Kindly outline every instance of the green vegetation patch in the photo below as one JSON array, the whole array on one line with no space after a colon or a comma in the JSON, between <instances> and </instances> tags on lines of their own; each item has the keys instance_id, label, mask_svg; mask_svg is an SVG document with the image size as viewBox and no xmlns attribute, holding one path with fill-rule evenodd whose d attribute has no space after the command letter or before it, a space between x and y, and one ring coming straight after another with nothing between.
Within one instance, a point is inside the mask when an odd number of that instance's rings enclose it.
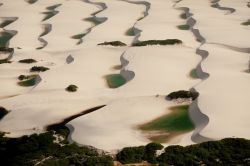
<instances>
[{"instance_id":1,"label":"green vegetation patch","mask_svg":"<svg viewBox=\"0 0 250 166\"><path fill-rule=\"evenodd\" d=\"M130 28L124 33L128 36L135 36L136 35L134 31L134 28Z\"/></svg>"},{"instance_id":2,"label":"green vegetation patch","mask_svg":"<svg viewBox=\"0 0 250 166\"><path fill-rule=\"evenodd\" d=\"M28 58L30 59L27 59L19 60L19 63L27 63L28 64L38 62L36 60L32 59Z\"/></svg>"},{"instance_id":3,"label":"green vegetation patch","mask_svg":"<svg viewBox=\"0 0 250 166\"><path fill-rule=\"evenodd\" d=\"M21 75L17 78L21 81L17 83L19 84L18 85L26 87L33 86L36 84L36 79L38 75Z\"/></svg>"},{"instance_id":4,"label":"green vegetation patch","mask_svg":"<svg viewBox=\"0 0 250 166\"><path fill-rule=\"evenodd\" d=\"M190 28L190 26L185 24L186 25L181 25L177 26L178 29L183 30L189 30Z\"/></svg>"},{"instance_id":5,"label":"green vegetation patch","mask_svg":"<svg viewBox=\"0 0 250 166\"><path fill-rule=\"evenodd\" d=\"M126 44L120 41L115 41L107 42L105 41L104 43L100 43L97 45L105 45L118 46L126 46Z\"/></svg>"},{"instance_id":6,"label":"green vegetation patch","mask_svg":"<svg viewBox=\"0 0 250 166\"><path fill-rule=\"evenodd\" d=\"M135 43L132 44L132 46L140 46L155 45L169 45L182 44L182 41L178 39L168 39L164 40L152 40L142 41Z\"/></svg>"},{"instance_id":7,"label":"green vegetation patch","mask_svg":"<svg viewBox=\"0 0 250 166\"><path fill-rule=\"evenodd\" d=\"M175 132L190 131L194 129L194 125L190 119L189 117L188 110L189 106L188 105L184 105L182 106L178 106L169 108L173 111L171 113L158 118L148 123L143 125L141 128L143 130L163 130L167 132Z\"/></svg>"},{"instance_id":8,"label":"green vegetation patch","mask_svg":"<svg viewBox=\"0 0 250 166\"><path fill-rule=\"evenodd\" d=\"M110 88L117 88L125 84L126 83L126 79L120 74L111 74L106 76L107 83Z\"/></svg>"},{"instance_id":9,"label":"green vegetation patch","mask_svg":"<svg viewBox=\"0 0 250 166\"><path fill-rule=\"evenodd\" d=\"M6 47L8 42L13 36L14 35L8 32L4 31L2 32L0 32L0 47Z\"/></svg>"},{"instance_id":10,"label":"green vegetation patch","mask_svg":"<svg viewBox=\"0 0 250 166\"><path fill-rule=\"evenodd\" d=\"M199 79L199 77L198 77L196 69L192 69L189 74L190 77L194 79Z\"/></svg>"}]
</instances>

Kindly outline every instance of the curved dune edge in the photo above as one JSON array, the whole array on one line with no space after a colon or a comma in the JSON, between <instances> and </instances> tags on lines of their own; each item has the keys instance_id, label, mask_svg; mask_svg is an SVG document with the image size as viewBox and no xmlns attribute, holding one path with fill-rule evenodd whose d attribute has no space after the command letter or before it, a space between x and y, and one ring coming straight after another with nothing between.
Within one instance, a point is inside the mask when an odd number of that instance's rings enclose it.
<instances>
[{"instance_id":1,"label":"curved dune edge","mask_svg":"<svg viewBox=\"0 0 250 166\"><path fill-rule=\"evenodd\" d=\"M196 54L198 55L202 58L196 68L197 76L202 80L201 83L206 80L209 76L209 74L203 71L201 66L202 62L206 59L209 54L206 50L199 49L206 43L206 39L200 34L199 30L194 28L195 23L196 25L196 20L192 17L193 15L188 7L181 7L177 9L179 9L184 11L186 15L187 19L187 25L189 25L191 31L195 37L197 41L201 43L199 47L197 48L196 49ZM195 125L195 129L191 137L192 142L198 143L211 140L210 138L200 135L200 133L205 127L209 122L209 117L202 113L200 109L199 110L198 101L199 97L191 103L189 107L189 114L191 119ZM181 2L183 0L178 0L180 1L176 1L176 5L172 6L176 8L177 3ZM195 86L190 90L195 91Z\"/></svg>"},{"instance_id":2,"label":"curved dune edge","mask_svg":"<svg viewBox=\"0 0 250 166\"><path fill-rule=\"evenodd\" d=\"M45 39L41 38L46 35L50 32L51 32L52 28L52 24L42 24L43 31L39 36L38 40L42 43L42 46L37 48L38 49L42 49L48 45L48 43Z\"/></svg>"},{"instance_id":3,"label":"curved dune edge","mask_svg":"<svg viewBox=\"0 0 250 166\"><path fill-rule=\"evenodd\" d=\"M77 43L77 45L84 43L83 42L83 38L87 35L92 31L92 29L101 24L105 22L109 18L105 17L97 17L96 15L101 12L102 12L107 9L107 5L105 3L101 2L92 2L89 0L82 0L85 2L90 4L99 6L101 9L91 14L92 17L86 18L85 21L88 21L93 22L93 26L87 29L86 32L85 32L81 34L77 34L74 36L80 35L82 36L79 38L75 38L79 40ZM73 36L72 36L73 39L75 37ZM86 20L87 19L89 20Z\"/></svg>"},{"instance_id":4,"label":"curved dune edge","mask_svg":"<svg viewBox=\"0 0 250 166\"><path fill-rule=\"evenodd\" d=\"M126 67L129 63L129 62L128 60L124 58L125 53L126 55L126 50L121 56L120 59L122 67L121 71L120 72L121 75L125 78L126 82L126 83L130 81L135 77L135 73L133 71L127 70L126 71Z\"/></svg>"},{"instance_id":5,"label":"curved dune edge","mask_svg":"<svg viewBox=\"0 0 250 166\"><path fill-rule=\"evenodd\" d=\"M10 38L7 42L6 40L6 43L4 47L8 47L9 45L10 40L18 33L16 30L8 30L4 29L4 27L11 24L17 20L19 18L17 17L1 17L1 21L2 20L0 28L3 28L3 33L7 32L8 33L12 36ZM11 60L13 58L14 50L15 49L12 49L7 58L7 60ZM0 3L0 8L3 4L4 3ZM0 35L1 37L1 32Z\"/></svg>"},{"instance_id":6,"label":"curved dune edge","mask_svg":"<svg viewBox=\"0 0 250 166\"><path fill-rule=\"evenodd\" d=\"M74 115L72 115L66 118L61 122L55 123L47 126L46 129L47 130L52 130L56 128L59 128L60 126L64 126L71 121L81 116L91 113L100 109L106 106L107 105L101 105L99 106L98 106L91 108L88 109Z\"/></svg>"},{"instance_id":7,"label":"curved dune edge","mask_svg":"<svg viewBox=\"0 0 250 166\"><path fill-rule=\"evenodd\" d=\"M127 0L123 0L121 1L127 2L133 4L141 5L145 5L146 8L143 14L143 17L139 18L135 23L131 29L134 32L135 36L134 41L133 39L132 44L140 41L138 40L141 35L142 30L141 30L137 28L136 29L136 24L143 19L148 16L151 5L151 3L146 1L133 1Z\"/></svg>"},{"instance_id":8,"label":"curved dune edge","mask_svg":"<svg viewBox=\"0 0 250 166\"><path fill-rule=\"evenodd\" d=\"M19 18L17 17L0 17L1 23L0 24L0 28L3 28L8 25L14 22Z\"/></svg>"},{"instance_id":9,"label":"curved dune edge","mask_svg":"<svg viewBox=\"0 0 250 166\"><path fill-rule=\"evenodd\" d=\"M45 16L42 21L45 21L50 19L59 13L60 12L55 9L62 5L63 4L54 4L56 5L48 6L46 9L48 10L42 13L46 15Z\"/></svg>"},{"instance_id":10,"label":"curved dune edge","mask_svg":"<svg viewBox=\"0 0 250 166\"><path fill-rule=\"evenodd\" d=\"M228 7L224 7L220 6L219 2L221 1L219 0L211 0L211 7L212 7L216 8L220 10L225 10L229 12L225 14L231 14L235 12L236 10L236 9Z\"/></svg>"},{"instance_id":11,"label":"curved dune edge","mask_svg":"<svg viewBox=\"0 0 250 166\"><path fill-rule=\"evenodd\" d=\"M149 14L148 12L150 8L151 3L144 1L135 1L123 0L121 1L127 2L132 4L141 5L145 5L145 11L143 13L143 17L142 17L136 21L132 28L132 29L134 32L135 36L132 42L132 43L137 42L138 42L138 38L140 37L141 33L142 30L141 30L137 28L136 27L137 22L143 19ZM135 77L135 73L132 71L126 70L126 66L130 63L129 62L124 56L129 48L121 55L120 59L122 67L120 74L125 78L126 82L126 83L130 81Z\"/></svg>"}]
</instances>

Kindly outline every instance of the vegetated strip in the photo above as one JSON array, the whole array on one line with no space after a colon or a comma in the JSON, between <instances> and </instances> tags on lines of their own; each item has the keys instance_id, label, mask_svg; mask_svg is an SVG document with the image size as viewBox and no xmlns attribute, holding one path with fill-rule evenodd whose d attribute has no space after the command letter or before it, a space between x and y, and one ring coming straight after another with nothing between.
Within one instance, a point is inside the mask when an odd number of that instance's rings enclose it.
<instances>
[{"instance_id":1,"label":"vegetated strip","mask_svg":"<svg viewBox=\"0 0 250 166\"><path fill-rule=\"evenodd\" d=\"M46 127L46 130L50 131L51 130L56 130L57 128L61 128L61 126L64 126L69 122L79 117L93 112L106 106L107 105L100 105L102 106L97 106L83 111L77 114L71 116L65 119L61 122L50 125Z\"/></svg>"},{"instance_id":2,"label":"vegetated strip","mask_svg":"<svg viewBox=\"0 0 250 166\"><path fill-rule=\"evenodd\" d=\"M92 2L89 0L82 0L85 2L96 6L96 5L100 7L101 9L91 14L91 17L83 19L85 20L83 21L88 21L92 23L94 25L92 26L85 31L87 32L85 32L71 36L71 38L76 39L78 39L77 45L81 44L83 42L83 38L92 31L92 29L100 24L101 24L107 20L109 18L105 17L97 17L96 15L101 12L105 10L106 8L107 10L107 5L105 3L101 2Z\"/></svg>"},{"instance_id":3,"label":"vegetated strip","mask_svg":"<svg viewBox=\"0 0 250 166\"><path fill-rule=\"evenodd\" d=\"M168 39L164 40L153 40L139 41L135 43L132 44L132 46L140 46L155 45L169 45L182 44L182 41L178 39Z\"/></svg>"}]
</instances>

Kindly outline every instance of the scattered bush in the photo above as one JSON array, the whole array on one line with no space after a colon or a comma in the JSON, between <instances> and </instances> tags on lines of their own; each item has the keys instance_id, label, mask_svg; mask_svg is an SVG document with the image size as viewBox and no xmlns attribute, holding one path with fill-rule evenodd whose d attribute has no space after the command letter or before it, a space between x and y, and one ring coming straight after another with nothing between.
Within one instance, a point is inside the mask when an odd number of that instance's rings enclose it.
<instances>
[{"instance_id":1,"label":"scattered bush","mask_svg":"<svg viewBox=\"0 0 250 166\"><path fill-rule=\"evenodd\" d=\"M247 21L242 23L241 24L241 25L248 26L250 25L250 20Z\"/></svg>"},{"instance_id":2,"label":"scattered bush","mask_svg":"<svg viewBox=\"0 0 250 166\"><path fill-rule=\"evenodd\" d=\"M187 19L187 17L186 13L182 13L180 16L180 18L185 19Z\"/></svg>"},{"instance_id":3,"label":"scattered bush","mask_svg":"<svg viewBox=\"0 0 250 166\"><path fill-rule=\"evenodd\" d=\"M178 39L167 39L165 40L152 40L142 41L135 43L132 44L132 46L140 46L155 45L171 45L178 44L182 44L182 41Z\"/></svg>"},{"instance_id":4,"label":"scattered bush","mask_svg":"<svg viewBox=\"0 0 250 166\"><path fill-rule=\"evenodd\" d=\"M38 62L36 60L32 59L22 59L24 60L19 60L19 63L27 63L28 64Z\"/></svg>"},{"instance_id":5,"label":"scattered bush","mask_svg":"<svg viewBox=\"0 0 250 166\"><path fill-rule=\"evenodd\" d=\"M109 42L100 43L97 45L105 45L118 46L126 46L126 44L120 41L113 41Z\"/></svg>"},{"instance_id":6,"label":"scattered bush","mask_svg":"<svg viewBox=\"0 0 250 166\"><path fill-rule=\"evenodd\" d=\"M49 70L49 68L41 66L33 66L30 70L30 72L44 72L48 70Z\"/></svg>"},{"instance_id":7,"label":"scattered bush","mask_svg":"<svg viewBox=\"0 0 250 166\"><path fill-rule=\"evenodd\" d=\"M8 115L9 111L5 109L5 108L0 106L0 121L7 113Z\"/></svg>"},{"instance_id":8,"label":"scattered bush","mask_svg":"<svg viewBox=\"0 0 250 166\"><path fill-rule=\"evenodd\" d=\"M17 78L21 81L31 78L31 76L23 75L21 75Z\"/></svg>"},{"instance_id":9,"label":"scattered bush","mask_svg":"<svg viewBox=\"0 0 250 166\"><path fill-rule=\"evenodd\" d=\"M76 92L78 88L76 85L69 85L66 89L66 91L71 92Z\"/></svg>"},{"instance_id":10,"label":"scattered bush","mask_svg":"<svg viewBox=\"0 0 250 166\"><path fill-rule=\"evenodd\" d=\"M199 93L198 92L190 91L181 90L179 91L173 92L167 95L166 99L171 100L180 98L185 99L187 99L192 98L190 99L195 100L199 95Z\"/></svg>"}]
</instances>

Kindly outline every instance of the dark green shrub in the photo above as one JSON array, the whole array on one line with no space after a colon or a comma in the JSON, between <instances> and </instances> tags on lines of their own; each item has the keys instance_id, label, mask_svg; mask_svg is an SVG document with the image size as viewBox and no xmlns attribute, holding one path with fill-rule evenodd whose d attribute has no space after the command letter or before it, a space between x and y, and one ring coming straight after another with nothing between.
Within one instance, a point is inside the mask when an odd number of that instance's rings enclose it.
<instances>
[{"instance_id":1,"label":"dark green shrub","mask_svg":"<svg viewBox=\"0 0 250 166\"><path fill-rule=\"evenodd\" d=\"M17 78L21 81L27 79L31 78L29 77L31 76L21 75Z\"/></svg>"},{"instance_id":2,"label":"dark green shrub","mask_svg":"<svg viewBox=\"0 0 250 166\"><path fill-rule=\"evenodd\" d=\"M38 62L36 60L32 59L22 59L24 60L19 60L19 63L27 63L28 64Z\"/></svg>"},{"instance_id":3,"label":"dark green shrub","mask_svg":"<svg viewBox=\"0 0 250 166\"><path fill-rule=\"evenodd\" d=\"M66 91L71 92L76 92L78 88L76 85L69 85L66 89Z\"/></svg>"},{"instance_id":4,"label":"dark green shrub","mask_svg":"<svg viewBox=\"0 0 250 166\"><path fill-rule=\"evenodd\" d=\"M199 93L194 91L189 91L182 90L174 92L173 92L167 95L166 99L171 100L180 98L187 99L192 98L190 99L195 100L199 95Z\"/></svg>"},{"instance_id":5,"label":"dark green shrub","mask_svg":"<svg viewBox=\"0 0 250 166\"><path fill-rule=\"evenodd\" d=\"M30 72L44 72L48 70L49 70L49 68L41 66L33 66L30 70Z\"/></svg>"},{"instance_id":6,"label":"dark green shrub","mask_svg":"<svg viewBox=\"0 0 250 166\"><path fill-rule=\"evenodd\" d=\"M21 81L17 83L19 84L18 85L26 87L33 86L36 84L36 79L38 75L21 75L17 78Z\"/></svg>"},{"instance_id":7,"label":"dark green shrub","mask_svg":"<svg viewBox=\"0 0 250 166\"><path fill-rule=\"evenodd\" d=\"M241 25L248 26L250 25L250 20L247 21L242 23L241 24Z\"/></svg>"},{"instance_id":8,"label":"dark green shrub","mask_svg":"<svg viewBox=\"0 0 250 166\"><path fill-rule=\"evenodd\" d=\"M109 42L100 43L97 45L105 45L118 46L126 46L126 44L120 41L113 41Z\"/></svg>"},{"instance_id":9,"label":"dark green shrub","mask_svg":"<svg viewBox=\"0 0 250 166\"><path fill-rule=\"evenodd\" d=\"M183 30L189 30L190 28L190 26L188 25L181 25L177 26L178 29Z\"/></svg>"}]
</instances>

